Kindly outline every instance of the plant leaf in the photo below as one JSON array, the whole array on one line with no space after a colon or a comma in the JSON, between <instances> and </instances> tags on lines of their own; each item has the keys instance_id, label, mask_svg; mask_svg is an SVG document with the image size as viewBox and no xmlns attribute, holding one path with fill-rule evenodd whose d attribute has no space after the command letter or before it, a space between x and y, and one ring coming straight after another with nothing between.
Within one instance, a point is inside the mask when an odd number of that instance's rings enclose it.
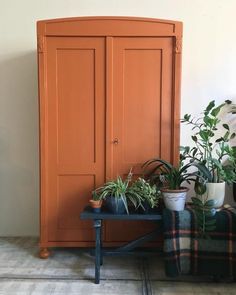
<instances>
[{"instance_id":1,"label":"plant leaf","mask_svg":"<svg viewBox=\"0 0 236 295\"><path fill-rule=\"evenodd\" d=\"M211 110L214 108L215 104L215 100L214 100L210 102L206 108L204 112L205 115L207 115L210 111Z\"/></svg>"},{"instance_id":2,"label":"plant leaf","mask_svg":"<svg viewBox=\"0 0 236 295\"><path fill-rule=\"evenodd\" d=\"M221 109L221 107L217 107L215 108L211 111L211 115L214 117L216 117L219 113Z\"/></svg>"},{"instance_id":3,"label":"plant leaf","mask_svg":"<svg viewBox=\"0 0 236 295\"><path fill-rule=\"evenodd\" d=\"M226 124L221 125L226 129L229 130L229 126L230 125Z\"/></svg>"},{"instance_id":4,"label":"plant leaf","mask_svg":"<svg viewBox=\"0 0 236 295\"><path fill-rule=\"evenodd\" d=\"M210 207L214 207L216 204L216 200L210 199L212 200L207 200L205 204L206 206Z\"/></svg>"},{"instance_id":5,"label":"plant leaf","mask_svg":"<svg viewBox=\"0 0 236 295\"><path fill-rule=\"evenodd\" d=\"M206 224L206 231L214 231L216 228L217 227L213 225L211 226L207 226Z\"/></svg>"},{"instance_id":6,"label":"plant leaf","mask_svg":"<svg viewBox=\"0 0 236 295\"><path fill-rule=\"evenodd\" d=\"M202 206L202 201L199 199L195 197L192 197L191 199L194 204Z\"/></svg>"}]
</instances>

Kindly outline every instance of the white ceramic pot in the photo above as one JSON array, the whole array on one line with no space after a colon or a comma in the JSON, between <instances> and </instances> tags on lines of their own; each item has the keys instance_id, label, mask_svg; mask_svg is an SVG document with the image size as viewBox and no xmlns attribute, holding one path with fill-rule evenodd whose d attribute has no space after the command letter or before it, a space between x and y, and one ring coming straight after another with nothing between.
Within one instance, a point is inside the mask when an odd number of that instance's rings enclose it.
<instances>
[{"instance_id":1,"label":"white ceramic pot","mask_svg":"<svg viewBox=\"0 0 236 295\"><path fill-rule=\"evenodd\" d=\"M162 189L162 193L164 202L166 208L173 211L180 211L184 210L186 198L186 195L188 190L187 188L183 188L178 190Z\"/></svg>"},{"instance_id":2,"label":"white ceramic pot","mask_svg":"<svg viewBox=\"0 0 236 295\"><path fill-rule=\"evenodd\" d=\"M220 182L222 183L208 183L206 184L207 188L207 190L205 194L203 195L205 196L207 200L212 200L212 199L216 201L215 209L216 208L218 208L222 206L224 202L225 192L225 182Z\"/></svg>"}]
</instances>

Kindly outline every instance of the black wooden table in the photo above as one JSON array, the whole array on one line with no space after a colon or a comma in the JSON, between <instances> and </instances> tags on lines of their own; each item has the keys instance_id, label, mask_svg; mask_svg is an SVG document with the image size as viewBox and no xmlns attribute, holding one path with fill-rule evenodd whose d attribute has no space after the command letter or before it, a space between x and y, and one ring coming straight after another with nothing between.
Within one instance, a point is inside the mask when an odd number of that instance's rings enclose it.
<instances>
[{"instance_id":1,"label":"black wooden table","mask_svg":"<svg viewBox=\"0 0 236 295\"><path fill-rule=\"evenodd\" d=\"M91 207L86 207L79 217L82 219L88 219L93 220L95 231L95 283L99 285L100 279L100 267L103 263L103 256L112 255L131 254L131 253L135 254L144 255L149 254L154 252L152 251L147 251L129 252L138 247L140 247L146 243L155 239L159 236L162 230L161 226L157 226L155 230L144 235L118 248L114 249L103 249L102 246L102 236L101 238L103 220L125 220L136 221L140 220L151 221L160 223L162 219L162 215L160 213L144 214L131 213L129 214L113 214L105 209L102 210L101 213L94 213ZM154 251L155 253L158 251Z\"/></svg>"}]
</instances>

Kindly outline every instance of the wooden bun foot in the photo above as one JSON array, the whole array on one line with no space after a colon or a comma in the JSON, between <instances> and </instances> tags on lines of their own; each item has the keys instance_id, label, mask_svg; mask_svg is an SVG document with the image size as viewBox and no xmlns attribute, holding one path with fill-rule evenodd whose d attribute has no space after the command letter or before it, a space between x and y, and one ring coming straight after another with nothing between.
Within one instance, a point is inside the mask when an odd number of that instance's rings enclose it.
<instances>
[{"instance_id":1,"label":"wooden bun foot","mask_svg":"<svg viewBox=\"0 0 236 295\"><path fill-rule=\"evenodd\" d=\"M39 255L40 258L43 259L47 259L50 255L50 250L49 252L48 248L40 248Z\"/></svg>"}]
</instances>

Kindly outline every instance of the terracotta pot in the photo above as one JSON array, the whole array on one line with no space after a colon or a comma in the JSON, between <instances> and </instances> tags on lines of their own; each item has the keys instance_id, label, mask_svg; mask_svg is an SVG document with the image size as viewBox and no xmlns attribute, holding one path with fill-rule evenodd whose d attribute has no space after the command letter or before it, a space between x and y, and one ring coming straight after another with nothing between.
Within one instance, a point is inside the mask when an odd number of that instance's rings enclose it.
<instances>
[{"instance_id":1,"label":"terracotta pot","mask_svg":"<svg viewBox=\"0 0 236 295\"><path fill-rule=\"evenodd\" d=\"M94 212L99 213L101 211L102 201L103 200L96 200L90 199L89 202L90 202L90 206L92 207Z\"/></svg>"},{"instance_id":2,"label":"terracotta pot","mask_svg":"<svg viewBox=\"0 0 236 295\"><path fill-rule=\"evenodd\" d=\"M163 198L165 205L166 208L173 211L180 211L184 210L186 198L186 193L187 195L188 188L181 188L177 190L173 190L166 188L161 189L161 190L163 197Z\"/></svg>"}]
</instances>

